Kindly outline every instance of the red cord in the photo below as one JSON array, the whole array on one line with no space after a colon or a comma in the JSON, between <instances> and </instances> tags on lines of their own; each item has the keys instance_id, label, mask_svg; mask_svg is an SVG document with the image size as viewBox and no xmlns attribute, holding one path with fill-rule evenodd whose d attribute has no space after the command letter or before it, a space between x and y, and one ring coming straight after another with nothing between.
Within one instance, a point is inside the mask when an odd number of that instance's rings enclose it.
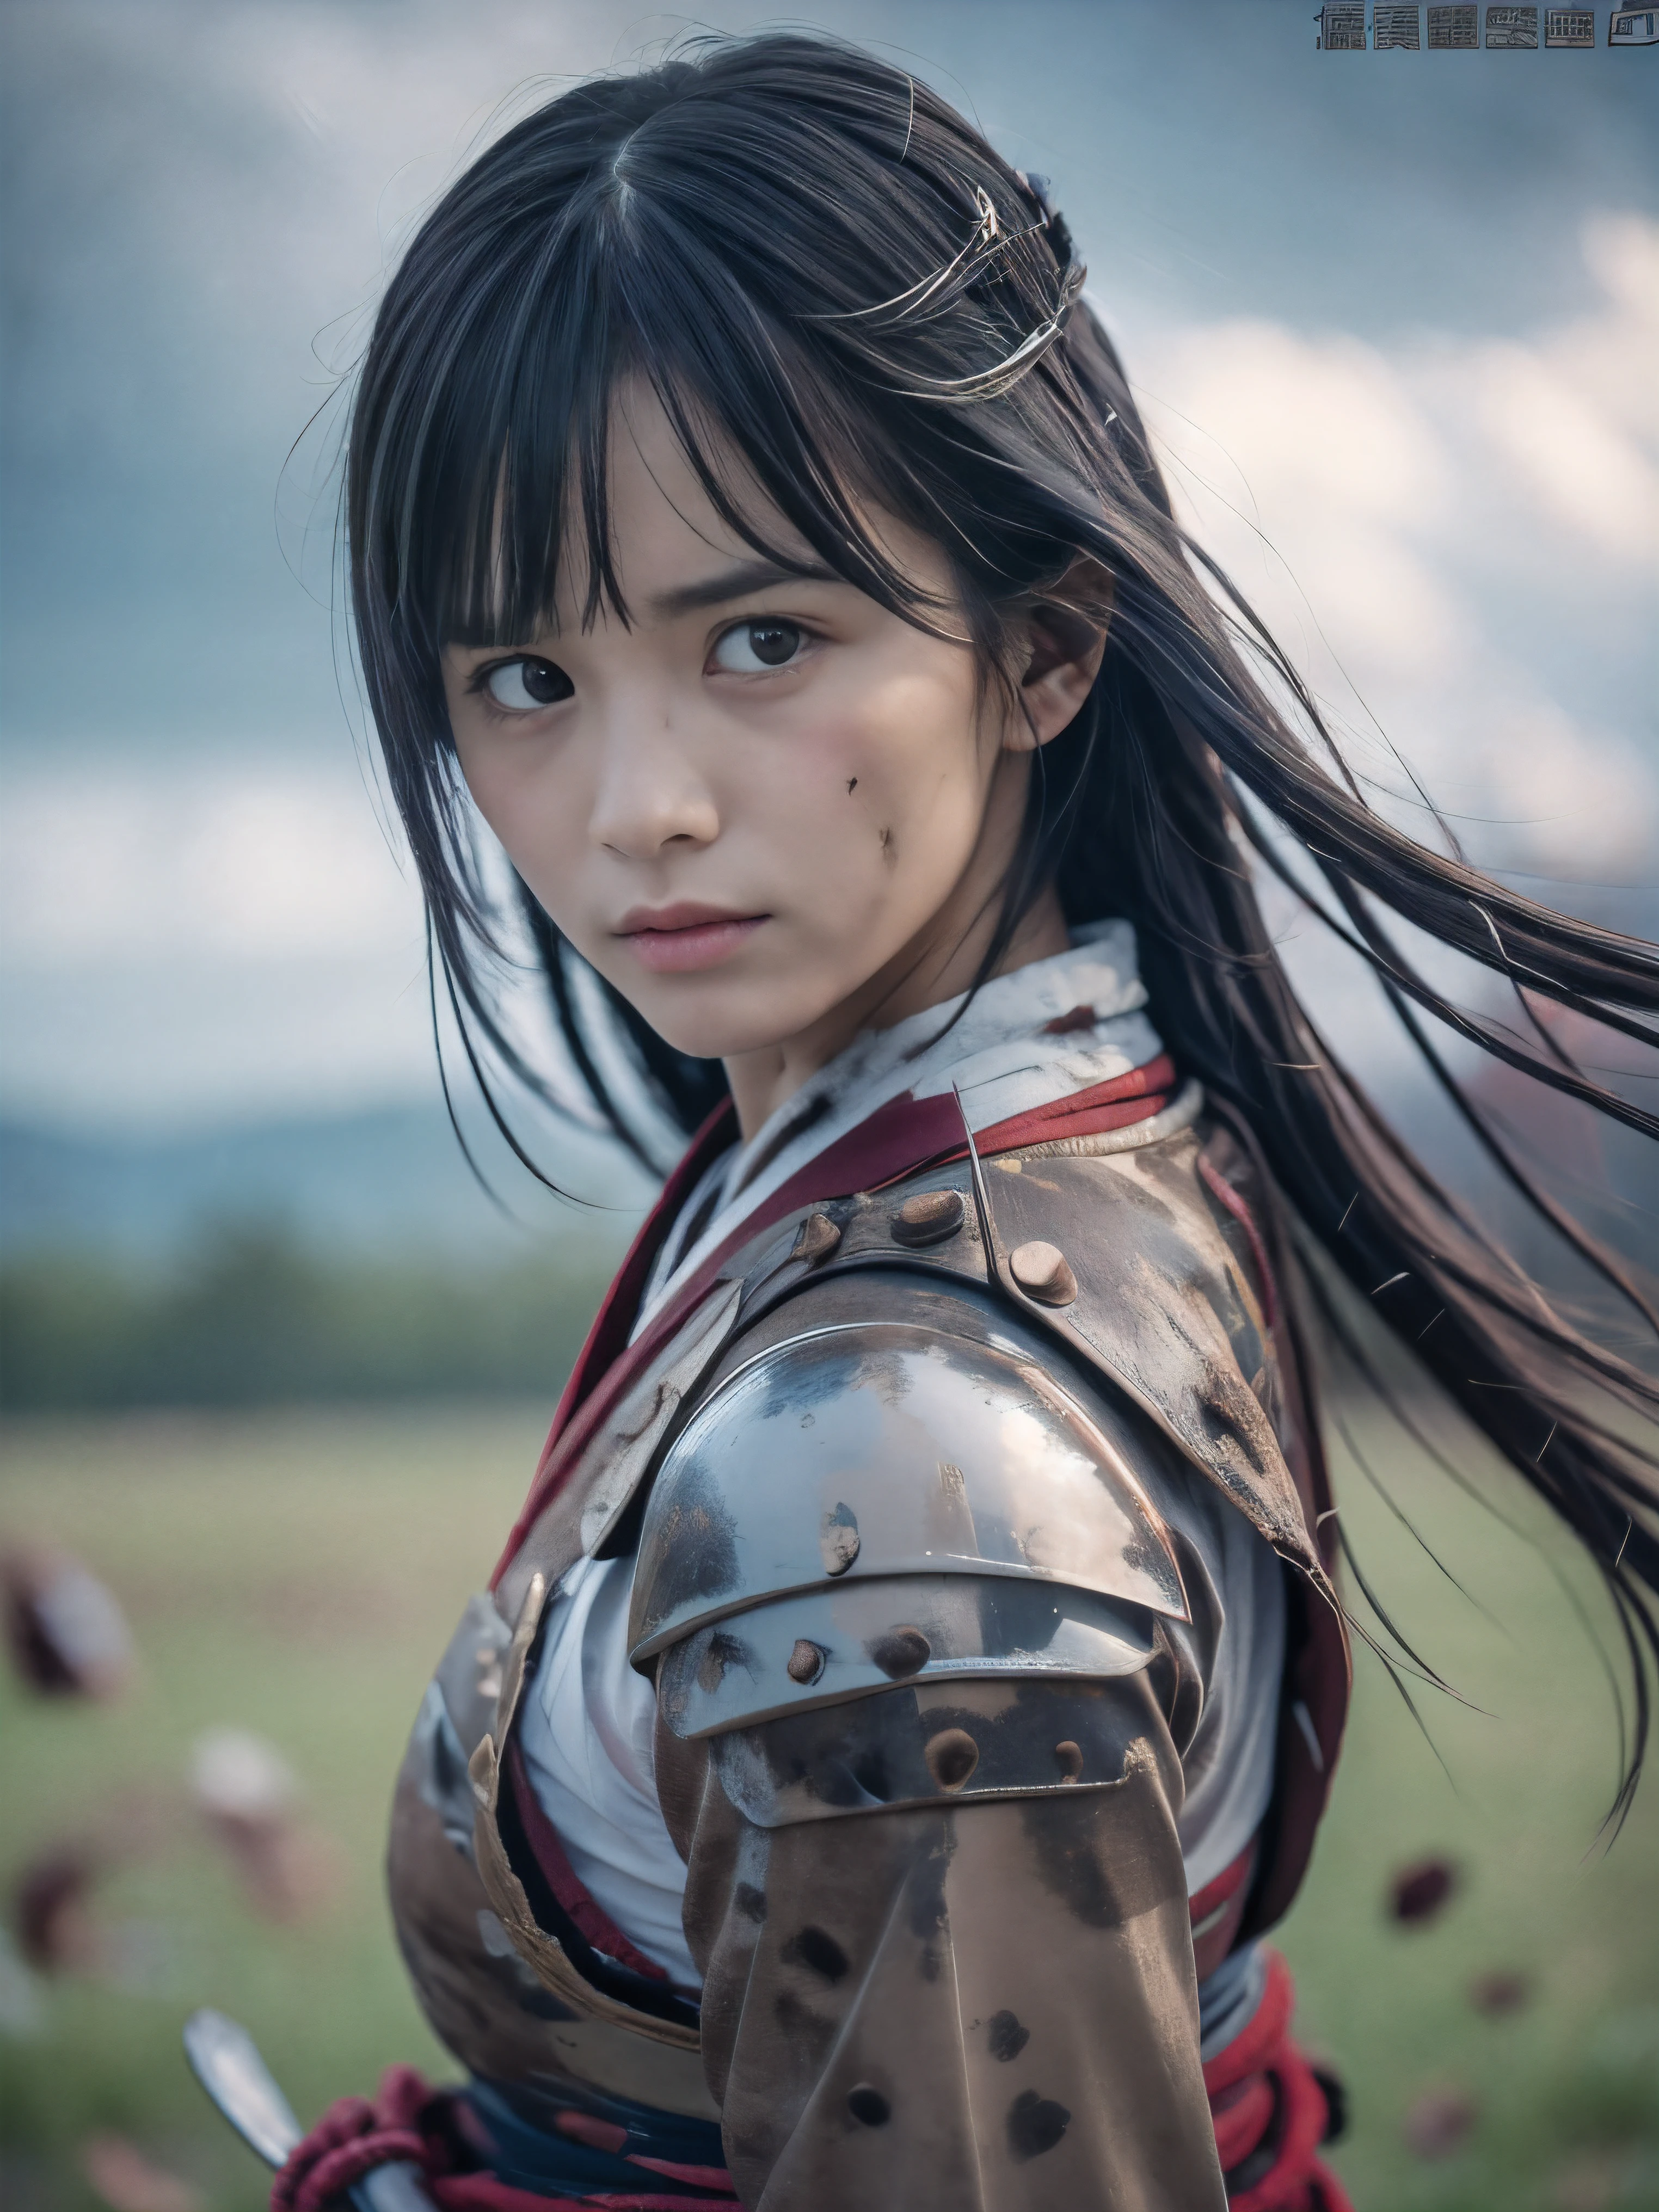
<instances>
[{"instance_id":1,"label":"red cord","mask_svg":"<svg viewBox=\"0 0 1659 2212\"><path fill-rule=\"evenodd\" d=\"M1234 2171L1276 2132L1272 2164L1267 2172L1228 2200L1231 2212L1354 2212L1341 2183L1316 2156L1330 2119L1325 2092L1289 2032L1294 2005L1294 1988L1288 1966L1280 1954L1267 1951L1267 1979L1261 2000L1248 2027L1203 2069L1223 2170Z\"/></svg>"}]
</instances>

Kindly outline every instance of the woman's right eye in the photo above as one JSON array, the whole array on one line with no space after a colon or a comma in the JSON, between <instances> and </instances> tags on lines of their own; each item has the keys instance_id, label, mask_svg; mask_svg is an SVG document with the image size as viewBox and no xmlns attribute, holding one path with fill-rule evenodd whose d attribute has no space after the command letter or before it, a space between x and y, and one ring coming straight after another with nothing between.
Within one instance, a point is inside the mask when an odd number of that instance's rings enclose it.
<instances>
[{"instance_id":1,"label":"woman's right eye","mask_svg":"<svg viewBox=\"0 0 1659 2212\"><path fill-rule=\"evenodd\" d=\"M567 674L555 664L544 659L526 657L500 664L490 670L483 684L495 705L508 712L530 713L573 696L574 686Z\"/></svg>"}]
</instances>

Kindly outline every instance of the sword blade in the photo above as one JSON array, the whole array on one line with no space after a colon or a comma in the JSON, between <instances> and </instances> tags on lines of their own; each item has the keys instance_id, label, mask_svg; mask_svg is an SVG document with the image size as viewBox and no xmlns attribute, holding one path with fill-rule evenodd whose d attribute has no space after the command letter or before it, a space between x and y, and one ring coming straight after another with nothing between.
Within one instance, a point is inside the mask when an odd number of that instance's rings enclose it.
<instances>
[{"instance_id":1,"label":"sword blade","mask_svg":"<svg viewBox=\"0 0 1659 2212\"><path fill-rule=\"evenodd\" d=\"M246 2030L216 2010L204 2008L193 2014L185 2026L183 2040L187 2060L204 2091L237 2133L270 2166L279 2167L303 2134L299 2123Z\"/></svg>"},{"instance_id":2,"label":"sword blade","mask_svg":"<svg viewBox=\"0 0 1659 2212\"><path fill-rule=\"evenodd\" d=\"M187 2060L208 2096L238 2134L271 2167L280 2167L304 2131L246 2030L218 2011L205 2008L191 2015L183 2033ZM397 2160L372 2169L347 2193L358 2212L437 2212L418 2165Z\"/></svg>"}]
</instances>

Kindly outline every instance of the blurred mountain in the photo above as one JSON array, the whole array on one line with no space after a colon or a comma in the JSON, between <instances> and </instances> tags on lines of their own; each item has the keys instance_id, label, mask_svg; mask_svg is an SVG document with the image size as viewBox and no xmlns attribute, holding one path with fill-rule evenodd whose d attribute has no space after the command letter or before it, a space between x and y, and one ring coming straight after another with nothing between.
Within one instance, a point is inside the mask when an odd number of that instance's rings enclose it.
<instances>
[{"instance_id":1,"label":"blurred mountain","mask_svg":"<svg viewBox=\"0 0 1659 2212\"><path fill-rule=\"evenodd\" d=\"M358 1256L423 1249L482 1261L565 1249L584 1261L617 1250L628 1241L650 1194L641 1173L606 1140L573 1127L535 1138L529 1146L544 1172L588 1205L568 1204L539 1188L489 1129L468 1137L508 1213L494 1206L471 1174L441 1105L228 1125L173 1135L108 1135L0 1121L0 1255L73 1249L144 1267L172 1263L209 1223L279 1223L289 1236L319 1255Z\"/></svg>"}]
</instances>

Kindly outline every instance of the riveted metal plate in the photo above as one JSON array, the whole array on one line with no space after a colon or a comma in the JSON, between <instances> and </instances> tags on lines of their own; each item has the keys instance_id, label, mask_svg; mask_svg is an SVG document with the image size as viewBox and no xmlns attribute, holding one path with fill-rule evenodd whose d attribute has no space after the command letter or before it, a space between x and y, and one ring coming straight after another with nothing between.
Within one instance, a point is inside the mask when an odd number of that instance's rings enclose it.
<instances>
[{"instance_id":1,"label":"riveted metal plate","mask_svg":"<svg viewBox=\"0 0 1659 2212\"><path fill-rule=\"evenodd\" d=\"M580 1556L599 1556L626 1515L634 1494L690 1396L718 1360L736 1325L742 1296L742 1284L719 1279L677 1331L634 1379L558 1481L496 1586L496 1601L504 1616L515 1620L532 1573L542 1572L550 1588L556 1586Z\"/></svg>"},{"instance_id":2,"label":"riveted metal plate","mask_svg":"<svg viewBox=\"0 0 1659 2212\"><path fill-rule=\"evenodd\" d=\"M1148 1663L1157 1646L1150 1614L1091 1591L1032 1578L942 1574L859 1581L800 1593L704 1626L666 1651L658 1674L658 1695L663 1716L677 1735L690 1738L884 1689L894 1678L896 1646L902 1641L906 1671L911 1646L906 1631L926 1641L927 1654L909 1677L919 1682L946 1678L1053 1676L1103 1680L1133 1673ZM803 1646L821 1655L815 1672L796 1659Z\"/></svg>"},{"instance_id":3,"label":"riveted metal plate","mask_svg":"<svg viewBox=\"0 0 1659 2212\"><path fill-rule=\"evenodd\" d=\"M1152 1756L1163 1724L1144 1672L1109 1683L969 1681L893 1686L877 1696L787 1717L712 1739L709 1757L728 1799L747 1819L765 1828L921 1805L1107 1788L1121 1784L1129 1761Z\"/></svg>"},{"instance_id":4,"label":"riveted metal plate","mask_svg":"<svg viewBox=\"0 0 1659 2212\"><path fill-rule=\"evenodd\" d=\"M635 1664L701 1624L789 1591L827 1583L834 1568L848 1586L869 1578L963 1570L1069 1583L1185 1619L1185 1600L1169 1537L1116 1443L1037 1366L996 1346L901 1322L884 1322L789 1338L732 1376L699 1409L665 1456L644 1516L629 1638ZM824 1528L858 1532L856 1557L825 1559Z\"/></svg>"}]
</instances>

